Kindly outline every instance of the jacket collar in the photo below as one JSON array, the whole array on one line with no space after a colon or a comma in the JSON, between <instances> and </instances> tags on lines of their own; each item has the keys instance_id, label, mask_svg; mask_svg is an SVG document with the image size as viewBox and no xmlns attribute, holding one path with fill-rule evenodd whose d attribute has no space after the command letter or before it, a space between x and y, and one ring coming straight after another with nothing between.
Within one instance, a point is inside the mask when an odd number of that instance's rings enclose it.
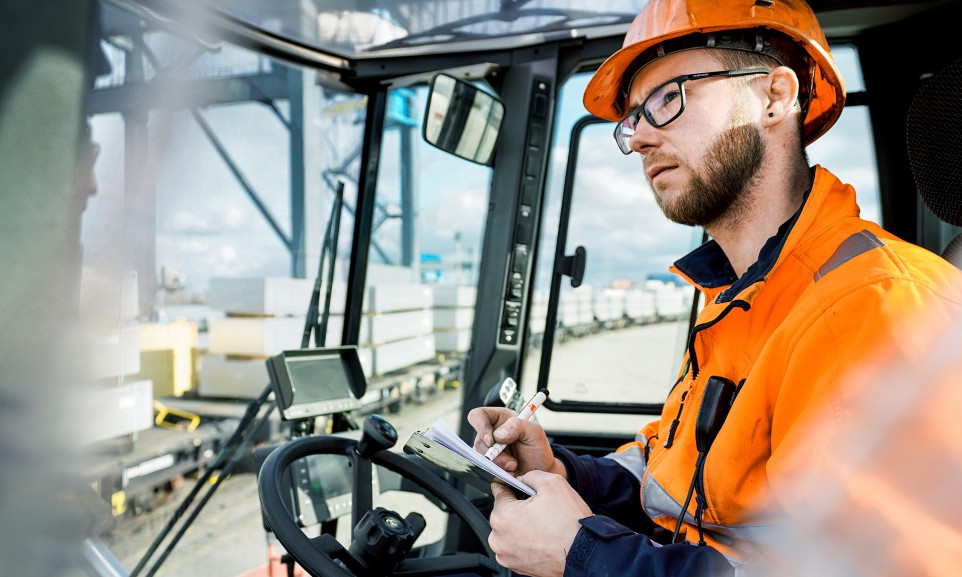
<instances>
[{"instance_id":1,"label":"jacket collar","mask_svg":"<svg viewBox=\"0 0 962 577\"><path fill-rule=\"evenodd\" d=\"M677 261L670 269L700 289L706 295L706 302L725 303L737 298L750 301L760 287L755 285L766 280L777 266L800 245L803 236L815 237L841 216L858 215L853 189L846 186L843 194L838 194L842 185L834 175L817 164L813 169L813 186L804 196L802 206L790 219L781 225L775 235L768 239L759 254L759 258L740 278L736 277L731 263L716 241L710 240Z\"/></svg>"}]
</instances>

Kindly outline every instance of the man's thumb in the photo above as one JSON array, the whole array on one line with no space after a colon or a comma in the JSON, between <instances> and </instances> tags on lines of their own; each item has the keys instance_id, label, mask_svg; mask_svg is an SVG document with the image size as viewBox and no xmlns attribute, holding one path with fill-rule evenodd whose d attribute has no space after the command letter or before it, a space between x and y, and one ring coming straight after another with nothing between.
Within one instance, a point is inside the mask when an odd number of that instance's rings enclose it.
<instances>
[{"instance_id":1,"label":"man's thumb","mask_svg":"<svg viewBox=\"0 0 962 577\"><path fill-rule=\"evenodd\" d=\"M496 503L501 502L514 501L518 500L511 488L505 484L499 481L492 481L491 486L492 493L495 499Z\"/></svg>"}]
</instances>

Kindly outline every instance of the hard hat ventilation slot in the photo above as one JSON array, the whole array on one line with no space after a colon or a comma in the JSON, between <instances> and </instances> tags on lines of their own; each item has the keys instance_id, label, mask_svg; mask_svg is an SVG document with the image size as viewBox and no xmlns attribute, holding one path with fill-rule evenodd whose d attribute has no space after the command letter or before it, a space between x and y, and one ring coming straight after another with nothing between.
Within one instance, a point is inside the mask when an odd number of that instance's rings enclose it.
<instances>
[{"instance_id":1,"label":"hard hat ventilation slot","mask_svg":"<svg viewBox=\"0 0 962 577\"><path fill-rule=\"evenodd\" d=\"M771 8L774 4L774 0L756 0L755 2L755 6L758 7L767 8Z\"/></svg>"}]
</instances>

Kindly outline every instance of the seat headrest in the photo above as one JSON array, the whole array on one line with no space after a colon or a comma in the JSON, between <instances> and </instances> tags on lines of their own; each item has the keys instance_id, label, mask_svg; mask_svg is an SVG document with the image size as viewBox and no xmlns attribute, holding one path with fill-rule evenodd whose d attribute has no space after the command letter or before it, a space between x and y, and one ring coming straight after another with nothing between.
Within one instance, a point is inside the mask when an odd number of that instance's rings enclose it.
<instances>
[{"instance_id":1,"label":"seat headrest","mask_svg":"<svg viewBox=\"0 0 962 577\"><path fill-rule=\"evenodd\" d=\"M955 226L962 226L962 59L957 59L932 77L922 85L911 103L907 119L907 142L909 159L918 192L926 205L938 218Z\"/></svg>"}]
</instances>

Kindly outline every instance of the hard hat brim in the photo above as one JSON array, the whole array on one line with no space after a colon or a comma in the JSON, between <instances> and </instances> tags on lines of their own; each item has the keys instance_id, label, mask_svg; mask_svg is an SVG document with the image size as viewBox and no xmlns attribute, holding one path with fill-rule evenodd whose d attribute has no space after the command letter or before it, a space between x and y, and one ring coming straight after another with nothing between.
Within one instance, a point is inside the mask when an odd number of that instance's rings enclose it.
<instances>
[{"instance_id":1,"label":"hard hat brim","mask_svg":"<svg viewBox=\"0 0 962 577\"><path fill-rule=\"evenodd\" d=\"M806 143L810 144L833 125L840 115L845 101L844 84L831 56L821 45L810 39L800 36L796 30L773 23L762 27L757 20L746 19L727 23L723 26L692 27L674 31L627 45L610 56L598 69L590 80L585 90L583 103L588 112L600 118L618 122L627 111L622 89L627 69L633 65L638 57L647 50L672 39L699 33L707 34L740 29L760 29L771 30L789 38L805 51L815 64L813 79L813 96L804 122Z\"/></svg>"}]
</instances>

